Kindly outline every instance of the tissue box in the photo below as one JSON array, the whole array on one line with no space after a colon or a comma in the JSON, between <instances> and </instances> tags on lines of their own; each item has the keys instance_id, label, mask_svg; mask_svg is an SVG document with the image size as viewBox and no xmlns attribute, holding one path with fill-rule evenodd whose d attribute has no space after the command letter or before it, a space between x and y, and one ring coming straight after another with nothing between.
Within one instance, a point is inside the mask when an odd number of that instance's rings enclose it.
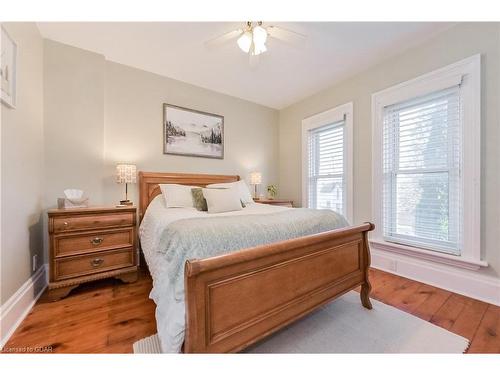
<instances>
[{"instance_id":1,"label":"tissue box","mask_svg":"<svg viewBox=\"0 0 500 375\"><path fill-rule=\"evenodd\" d=\"M58 198L58 208L60 209L75 208L84 208L89 206L88 201L89 201L88 197L84 197L84 198L73 199L63 198Z\"/></svg>"}]
</instances>

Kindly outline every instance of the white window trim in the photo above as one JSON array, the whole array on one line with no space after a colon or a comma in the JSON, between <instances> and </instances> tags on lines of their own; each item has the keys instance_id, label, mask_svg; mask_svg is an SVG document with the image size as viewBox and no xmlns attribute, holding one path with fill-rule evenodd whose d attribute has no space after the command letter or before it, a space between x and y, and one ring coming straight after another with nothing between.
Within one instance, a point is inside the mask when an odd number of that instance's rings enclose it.
<instances>
[{"instance_id":1,"label":"white window trim","mask_svg":"<svg viewBox=\"0 0 500 375\"><path fill-rule=\"evenodd\" d=\"M350 102L317 114L307 118L302 121L302 207L308 207L308 159L307 155L308 149L308 131L323 126L336 122L345 120L344 147L344 161L345 170L344 170L346 194L345 211L345 215L348 221L352 223L353 217L353 103Z\"/></svg>"},{"instance_id":2,"label":"white window trim","mask_svg":"<svg viewBox=\"0 0 500 375\"><path fill-rule=\"evenodd\" d=\"M372 94L372 155L372 206L376 228L371 237L372 248L399 253L459 267L471 269L476 269L487 266L487 262L481 260L480 223L480 166L481 90L480 74L481 66L480 53L468 58L408 81ZM463 102L464 125L463 130L463 187L464 202L463 211L463 249L461 255L457 256L434 252L415 247L402 245L384 241L382 231L382 179L383 167L382 155L383 107L453 86L460 83Z\"/></svg>"}]
</instances>

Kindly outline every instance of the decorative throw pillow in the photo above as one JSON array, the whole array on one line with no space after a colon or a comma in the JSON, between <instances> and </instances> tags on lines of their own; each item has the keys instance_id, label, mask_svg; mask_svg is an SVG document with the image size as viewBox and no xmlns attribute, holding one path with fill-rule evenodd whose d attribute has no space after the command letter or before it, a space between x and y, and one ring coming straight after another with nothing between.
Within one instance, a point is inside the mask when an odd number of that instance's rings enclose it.
<instances>
[{"instance_id":1,"label":"decorative throw pillow","mask_svg":"<svg viewBox=\"0 0 500 375\"><path fill-rule=\"evenodd\" d=\"M233 187L237 189L239 193L241 201L244 204L252 203L254 202L248 186L244 180L228 183L220 183L208 185L207 188L233 188Z\"/></svg>"},{"instance_id":2,"label":"decorative throw pillow","mask_svg":"<svg viewBox=\"0 0 500 375\"><path fill-rule=\"evenodd\" d=\"M208 209L208 213L219 213L223 212L238 211L243 209L242 204L240 198L240 194L238 190L234 188L224 189L209 189L206 188L202 189L203 195L206 200Z\"/></svg>"},{"instance_id":3,"label":"decorative throw pillow","mask_svg":"<svg viewBox=\"0 0 500 375\"><path fill-rule=\"evenodd\" d=\"M195 208L199 211L208 211L207 202L203 195L203 193L202 188L192 188L191 190L192 194L193 204Z\"/></svg>"},{"instance_id":4,"label":"decorative throw pillow","mask_svg":"<svg viewBox=\"0 0 500 375\"><path fill-rule=\"evenodd\" d=\"M176 184L161 184L159 185L166 203L166 208L194 208L191 189L196 188L196 186L191 186Z\"/></svg>"}]
</instances>

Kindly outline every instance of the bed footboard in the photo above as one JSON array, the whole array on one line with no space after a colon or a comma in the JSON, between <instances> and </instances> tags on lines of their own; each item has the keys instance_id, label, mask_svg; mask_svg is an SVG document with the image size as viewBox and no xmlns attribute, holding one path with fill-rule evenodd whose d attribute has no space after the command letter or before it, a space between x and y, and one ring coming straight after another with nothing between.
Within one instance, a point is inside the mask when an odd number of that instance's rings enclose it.
<instances>
[{"instance_id":1,"label":"bed footboard","mask_svg":"<svg viewBox=\"0 0 500 375\"><path fill-rule=\"evenodd\" d=\"M185 353L222 352L237 352L267 336L339 296L361 285L360 299L363 305L370 310L368 268L370 261L367 233L375 228L373 224L367 223L362 225L345 228L248 249L207 259L187 261L185 272L186 312L186 333L184 347Z\"/></svg>"}]
</instances>

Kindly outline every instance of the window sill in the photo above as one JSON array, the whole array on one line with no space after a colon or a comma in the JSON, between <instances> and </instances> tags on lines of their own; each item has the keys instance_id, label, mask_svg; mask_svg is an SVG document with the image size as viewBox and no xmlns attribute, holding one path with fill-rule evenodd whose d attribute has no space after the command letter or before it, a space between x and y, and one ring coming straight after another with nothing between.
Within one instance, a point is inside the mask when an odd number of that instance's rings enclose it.
<instances>
[{"instance_id":1,"label":"window sill","mask_svg":"<svg viewBox=\"0 0 500 375\"><path fill-rule=\"evenodd\" d=\"M382 240L370 239L370 244L373 249L396 253L439 263L471 270L477 270L483 267L487 267L488 263L481 260L470 259L452 255L430 251L415 247L392 243Z\"/></svg>"}]
</instances>

